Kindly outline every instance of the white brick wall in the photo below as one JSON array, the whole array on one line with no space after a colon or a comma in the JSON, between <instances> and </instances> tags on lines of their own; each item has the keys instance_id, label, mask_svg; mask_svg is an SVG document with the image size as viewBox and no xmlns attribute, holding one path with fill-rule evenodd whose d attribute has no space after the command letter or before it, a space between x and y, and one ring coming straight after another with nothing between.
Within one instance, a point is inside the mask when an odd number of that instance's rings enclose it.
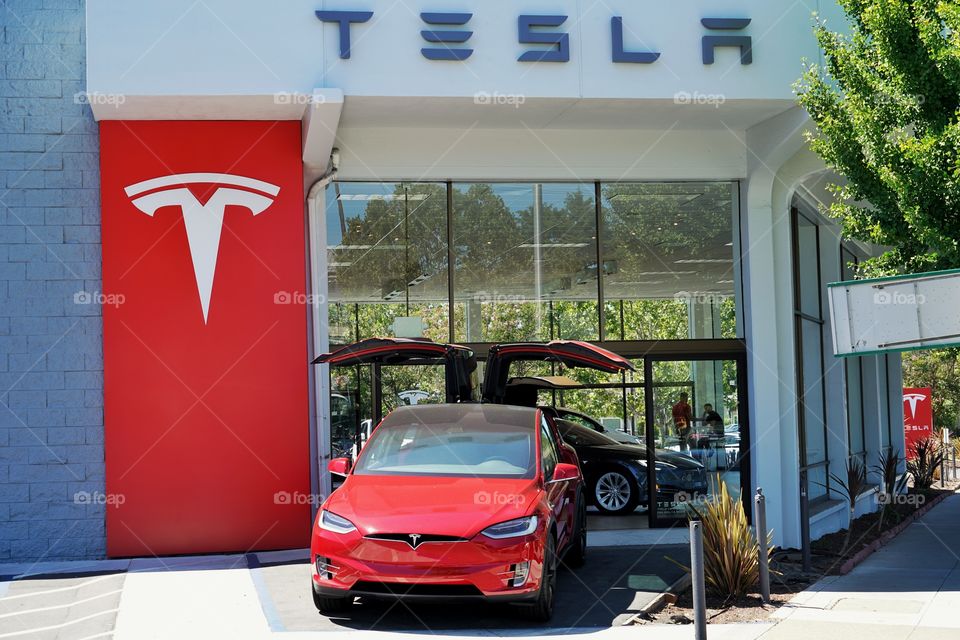
<instances>
[{"instance_id":1,"label":"white brick wall","mask_svg":"<svg viewBox=\"0 0 960 640\"><path fill-rule=\"evenodd\" d=\"M0 562L104 557L105 553L104 508L95 498L104 492L102 389L102 326L99 307L76 294L100 292L99 164L97 126L79 94L84 90L84 9L82 0L4 0L0 6L0 103L4 112L0 122Z\"/></svg>"}]
</instances>

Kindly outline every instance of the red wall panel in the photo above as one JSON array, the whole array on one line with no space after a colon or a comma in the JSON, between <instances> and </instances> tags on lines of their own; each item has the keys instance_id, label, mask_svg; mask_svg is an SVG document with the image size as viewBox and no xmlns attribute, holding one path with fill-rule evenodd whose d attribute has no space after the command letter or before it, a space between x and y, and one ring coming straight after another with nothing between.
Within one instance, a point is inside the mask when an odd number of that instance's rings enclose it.
<instances>
[{"instance_id":1,"label":"red wall panel","mask_svg":"<svg viewBox=\"0 0 960 640\"><path fill-rule=\"evenodd\" d=\"M105 438L107 494L107 547L109 556L152 555L299 547L308 545L311 507L304 501L277 499L277 493L309 494L308 372L306 308L301 304L281 304L291 298L280 293L305 292L304 211L299 122L106 122L101 123L103 281L104 305Z\"/></svg>"}]
</instances>

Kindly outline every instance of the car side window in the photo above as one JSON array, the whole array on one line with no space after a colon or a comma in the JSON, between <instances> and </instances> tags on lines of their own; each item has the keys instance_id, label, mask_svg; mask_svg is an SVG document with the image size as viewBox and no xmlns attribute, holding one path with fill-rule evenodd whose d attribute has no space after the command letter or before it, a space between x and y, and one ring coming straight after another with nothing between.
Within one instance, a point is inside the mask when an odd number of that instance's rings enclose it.
<instances>
[{"instance_id":1,"label":"car side window","mask_svg":"<svg viewBox=\"0 0 960 640\"><path fill-rule=\"evenodd\" d=\"M558 460L558 452L545 417L541 417L541 461L545 480L550 480L553 476Z\"/></svg>"}]
</instances>

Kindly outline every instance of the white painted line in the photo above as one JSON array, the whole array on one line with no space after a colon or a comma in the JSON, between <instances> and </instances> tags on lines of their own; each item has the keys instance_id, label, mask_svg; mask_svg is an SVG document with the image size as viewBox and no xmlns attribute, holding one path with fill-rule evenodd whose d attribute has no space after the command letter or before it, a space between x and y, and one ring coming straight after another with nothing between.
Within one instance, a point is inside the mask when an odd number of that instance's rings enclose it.
<instances>
[{"instance_id":1,"label":"white painted line","mask_svg":"<svg viewBox=\"0 0 960 640\"><path fill-rule=\"evenodd\" d=\"M71 586L33 592L0 598L0 601L7 602L13 600L40 595L44 595L79 589L122 574L112 574L95 578L83 583Z\"/></svg>"},{"instance_id":2,"label":"white painted line","mask_svg":"<svg viewBox=\"0 0 960 640\"><path fill-rule=\"evenodd\" d=\"M0 635L0 638L6 638L24 635L25 634L35 634L44 631L60 629L97 617L107 614L113 613L117 613L119 608L92 614L56 625L52 625L44 627L34 628Z\"/></svg>"},{"instance_id":3,"label":"white painted line","mask_svg":"<svg viewBox=\"0 0 960 640\"><path fill-rule=\"evenodd\" d=\"M82 604L108 596L122 593L122 589L118 589L113 591L107 592L93 596L84 599L71 601L63 604L20 611L17 611L4 614L0 614L0 619L15 616L25 615L44 611L48 611L70 607L77 605Z\"/></svg>"}]
</instances>

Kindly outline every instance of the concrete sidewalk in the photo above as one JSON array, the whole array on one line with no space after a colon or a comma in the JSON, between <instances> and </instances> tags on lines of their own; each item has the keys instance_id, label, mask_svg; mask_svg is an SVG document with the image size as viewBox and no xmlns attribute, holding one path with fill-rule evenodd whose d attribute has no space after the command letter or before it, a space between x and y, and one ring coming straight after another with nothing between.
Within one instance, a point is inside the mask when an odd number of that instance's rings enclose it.
<instances>
[{"instance_id":1,"label":"concrete sidewalk","mask_svg":"<svg viewBox=\"0 0 960 640\"><path fill-rule=\"evenodd\" d=\"M778 624L762 636L763 640L790 640L815 637L819 640L844 640L866 637L876 640L957 640L960 635L960 497L956 493L938 505L847 575L825 578L797 596L777 612Z\"/></svg>"}]
</instances>

